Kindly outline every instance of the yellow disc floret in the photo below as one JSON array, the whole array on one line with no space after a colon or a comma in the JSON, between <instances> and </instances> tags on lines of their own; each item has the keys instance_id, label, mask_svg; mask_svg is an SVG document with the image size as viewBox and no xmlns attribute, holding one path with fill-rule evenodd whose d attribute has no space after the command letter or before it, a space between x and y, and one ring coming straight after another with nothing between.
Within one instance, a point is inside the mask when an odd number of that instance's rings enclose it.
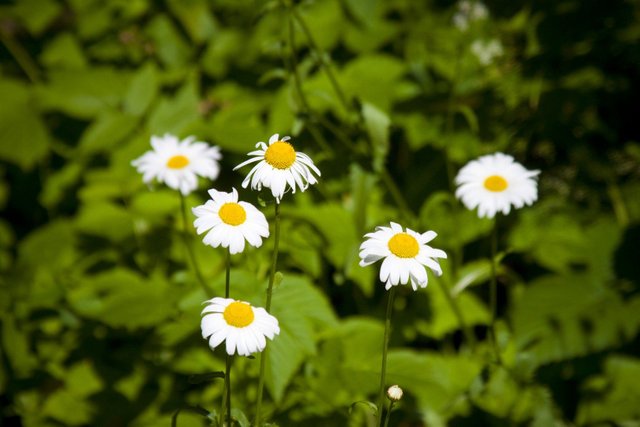
<instances>
[{"instance_id":1,"label":"yellow disc floret","mask_svg":"<svg viewBox=\"0 0 640 427\"><path fill-rule=\"evenodd\" d=\"M395 255L401 258L412 258L416 256L419 252L419 245L416 239L412 236L406 233L397 233L389 240L388 245L389 250Z\"/></svg>"},{"instance_id":2,"label":"yellow disc floret","mask_svg":"<svg viewBox=\"0 0 640 427\"><path fill-rule=\"evenodd\" d=\"M501 176L497 175L493 175L486 178L484 182L484 187L488 190L494 192L501 192L507 189L509 183Z\"/></svg>"},{"instance_id":3,"label":"yellow disc floret","mask_svg":"<svg viewBox=\"0 0 640 427\"><path fill-rule=\"evenodd\" d=\"M244 223L246 219L246 212L244 208L239 204L234 202L230 202L222 205L218 213L221 220L228 225L237 226Z\"/></svg>"},{"instance_id":4,"label":"yellow disc floret","mask_svg":"<svg viewBox=\"0 0 640 427\"><path fill-rule=\"evenodd\" d=\"M296 153L293 147L289 143L282 141L277 141L270 145L267 149L264 156L266 162L273 167L282 170L288 169L295 161L296 157Z\"/></svg>"},{"instance_id":5,"label":"yellow disc floret","mask_svg":"<svg viewBox=\"0 0 640 427\"><path fill-rule=\"evenodd\" d=\"M181 169L185 167L190 163L189 159L185 156L181 155L175 155L168 160L166 165L168 168L175 169Z\"/></svg>"},{"instance_id":6,"label":"yellow disc floret","mask_svg":"<svg viewBox=\"0 0 640 427\"><path fill-rule=\"evenodd\" d=\"M229 304L225 309L223 313L223 317L228 325L236 327L241 328L245 327L251 324L254 320L254 313L252 308L249 304L242 302L236 301Z\"/></svg>"}]
</instances>

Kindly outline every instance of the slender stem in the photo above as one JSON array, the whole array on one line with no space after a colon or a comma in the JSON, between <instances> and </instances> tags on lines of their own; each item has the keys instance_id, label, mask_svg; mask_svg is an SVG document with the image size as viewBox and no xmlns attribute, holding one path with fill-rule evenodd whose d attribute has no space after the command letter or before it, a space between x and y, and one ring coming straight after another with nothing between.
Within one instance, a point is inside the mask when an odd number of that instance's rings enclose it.
<instances>
[{"instance_id":1,"label":"slender stem","mask_svg":"<svg viewBox=\"0 0 640 427\"><path fill-rule=\"evenodd\" d=\"M312 118L317 119L316 114L311 109L302 88L302 80L298 71L295 49L295 43L293 23L293 18L290 16L288 20L288 33L290 53L290 62L289 67L293 80L295 89L303 109ZM325 139L316 127L315 123L311 122L309 128L311 134L322 149L330 153L333 151L332 149Z\"/></svg>"},{"instance_id":2,"label":"slender stem","mask_svg":"<svg viewBox=\"0 0 640 427\"><path fill-rule=\"evenodd\" d=\"M387 360L388 345L391 327L391 318L396 288L394 285L389 292L385 320L385 327L383 343L383 347L381 367L380 383L378 397L378 410L376 426L381 426L385 395L386 368Z\"/></svg>"},{"instance_id":3,"label":"slender stem","mask_svg":"<svg viewBox=\"0 0 640 427\"><path fill-rule=\"evenodd\" d=\"M415 221L415 217L408 203L404 197L391 176L387 170L383 169L380 173L380 176L383 182L386 186L395 202L399 206L407 221L409 221L412 225Z\"/></svg>"},{"instance_id":4,"label":"slender stem","mask_svg":"<svg viewBox=\"0 0 640 427\"><path fill-rule=\"evenodd\" d=\"M390 415L395 402L392 399L389 404L388 410L386 414L384 423L384 427L388 427L388 424L390 419Z\"/></svg>"},{"instance_id":5,"label":"slender stem","mask_svg":"<svg viewBox=\"0 0 640 427\"><path fill-rule=\"evenodd\" d=\"M226 394L226 413L227 427L231 427L231 382L230 378L231 366L231 356L227 354L225 364L225 372Z\"/></svg>"},{"instance_id":6,"label":"slender stem","mask_svg":"<svg viewBox=\"0 0 640 427\"><path fill-rule=\"evenodd\" d=\"M0 30L0 39L21 68L32 83L40 81L39 73L40 73L36 64L27 51L10 35L6 35Z\"/></svg>"},{"instance_id":7,"label":"slender stem","mask_svg":"<svg viewBox=\"0 0 640 427\"><path fill-rule=\"evenodd\" d=\"M325 54L315 41L311 33L311 32L299 11L294 7L290 7L290 11L302 29L309 42L310 46L319 58L320 62L328 77L330 82L340 101L348 112L350 105L349 104L345 95L337 81L330 64Z\"/></svg>"},{"instance_id":8,"label":"slender stem","mask_svg":"<svg viewBox=\"0 0 640 427\"><path fill-rule=\"evenodd\" d=\"M205 280L202 274L190 241L190 236L188 232L189 223L186 211L186 205L185 198L183 194L179 192L180 196L181 213L183 220L183 226L182 235L187 252L190 259L193 270L196 276L199 283L208 297L212 297L212 294L208 288Z\"/></svg>"},{"instance_id":9,"label":"slender stem","mask_svg":"<svg viewBox=\"0 0 640 427\"><path fill-rule=\"evenodd\" d=\"M226 265L225 286L225 298L229 298L230 296L230 277L231 257L230 250L231 249L227 248L226 255Z\"/></svg>"},{"instance_id":10,"label":"slender stem","mask_svg":"<svg viewBox=\"0 0 640 427\"><path fill-rule=\"evenodd\" d=\"M265 308L268 313L271 307L272 294L276 271L278 257L278 253L280 234L280 206L277 201L275 204L275 216L274 220L275 224L274 241L274 248L272 258L272 262L268 287L267 292L266 304ZM256 427L260 426L261 409L264 386L264 380L268 347L260 354L260 368L255 418L254 425Z\"/></svg>"},{"instance_id":11,"label":"slender stem","mask_svg":"<svg viewBox=\"0 0 640 427\"><path fill-rule=\"evenodd\" d=\"M476 345L476 340L475 336L469 326L464 319L463 314L456 300L443 280L438 280L438 282L459 324L460 328L463 332L466 340L474 353Z\"/></svg>"},{"instance_id":12,"label":"slender stem","mask_svg":"<svg viewBox=\"0 0 640 427\"><path fill-rule=\"evenodd\" d=\"M223 393L226 404L223 404L223 408L221 416L224 420L224 414L226 413L227 427L231 427L231 382L230 378L231 364L231 356L226 353L225 364L225 377L224 384L226 393ZM225 294L225 298L229 298L230 292L230 281L231 259L230 249L227 247L226 255ZM226 405L226 411L225 410Z\"/></svg>"},{"instance_id":13,"label":"slender stem","mask_svg":"<svg viewBox=\"0 0 640 427\"><path fill-rule=\"evenodd\" d=\"M497 217L494 222L491 237L491 271L490 294L490 307L491 317L490 332L493 348L494 346L495 355L498 363L502 365L499 346L497 340L495 325L497 314L497 276L496 267L497 245Z\"/></svg>"}]
</instances>

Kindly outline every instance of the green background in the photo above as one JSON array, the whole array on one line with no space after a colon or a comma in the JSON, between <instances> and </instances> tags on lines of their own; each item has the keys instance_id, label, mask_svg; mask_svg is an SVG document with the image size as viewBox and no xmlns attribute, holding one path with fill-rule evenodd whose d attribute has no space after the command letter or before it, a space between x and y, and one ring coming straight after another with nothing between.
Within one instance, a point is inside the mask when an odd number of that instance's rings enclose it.
<instances>
[{"instance_id":1,"label":"green background","mask_svg":"<svg viewBox=\"0 0 640 427\"><path fill-rule=\"evenodd\" d=\"M283 227L279 268L283 276L274 294L273 313L280 321L282 332L269 346L266 418L280 426L373 426L370 405L352 403L376 399L386 293L376 278L379 266L358 267L358 250L363 234L391 221L440 234L431 244L450 253L442 277L416 293L403 286L395 303L388 380L406 391L389 424L396 426L640 426L639 346L640 136L638 100L640 76L640 7L636 1L488 1L489 16L461 30L451 23L458 6L452 1L318 0L314 1L184 0L21 0L0 5L0 418L6 426L168 426L179 409L178 426L206 426L206 414L220 408L222 381L202 375L224 369L223 349L212 352L199 334L200 309L206 297L187 261L178 193L160 185L146 187L130 162L149 149L150 135L194 136L222 148L221 176L215 183L205 182L186 200L189 207L204 203L207 188L240 189L242 199L258 205L269 198L239 188L247 170L231 171L256 144L274 133L292 135L295 147L311 156L323 173L319 183L305 193L287 194L282 205ZM495 151L509 153L529 169L540 169L538 203L498 218L499 257L497 338L503 364L497 364L488 334L491 220L480 220L452 197L452 177L465 162ZM273 238L233 259L232 296L263 306ZM234 407L253 417L259 359L236 358L233 369ZM207 282L217 296L224 290L224 252L204 246L187 228ZM504 52L485 66L470 49L474 41L500 40ZM473 336L464 335L456 308ZM273 204L260 207L272 220Z\"/></svg>"}]
</instances>

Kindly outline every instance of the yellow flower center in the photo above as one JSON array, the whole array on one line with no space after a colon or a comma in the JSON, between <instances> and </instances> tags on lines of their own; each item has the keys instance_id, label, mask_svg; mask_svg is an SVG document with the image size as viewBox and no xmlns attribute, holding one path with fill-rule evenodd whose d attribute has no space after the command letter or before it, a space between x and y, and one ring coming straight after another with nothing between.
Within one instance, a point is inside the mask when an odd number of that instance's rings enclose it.
<instances>
[{"instance_id":1,"label":"yellow flower center","mask_svg":"<svg viewBox=\"0 0 640 427\"><path fill-rule=\"evenodd\" d=\"M270 145L267 149L264 156L266 162L273 167L279 169L288 169L295 161L296 157L296 153L293 147L289 143L282 141L277 141Z\"/></svg>"},{"instance_id":2,"label":"yellow flower center","mask_svg":"<svg viewBox=\"0 0 640 427\"><path fill-rule=\"evenodd\" d=\"M236 226L244 223L246 219L246 211L239 203L230 202L222 205L218 213L221 220L225 223L229 225Z\"/></svg>"},{"instance_id":3,"label":"yellow flower center","mask_svg":"<svg viewBox=\"0 0 640 427\"><path fill-rule=\"evenodd\" d=\"M419 245L416 239L412 236L406 233L397 233L389 240L388 245L390 251L395 255L401 258L412 258L416 256L419 252Z\"/></svg>"},{"instance_id":4,"label":"yellow flower center","mask_svg":"<svg viewBox=\"0 0 640 427\"><path fill-rule=\"evenodd\" d=\"M507 189L508 183L504 178L498 175L492 175L485 179L484 183L484 187L488 190L494 192L501 192Z\"/></svg>"},{"instance_id":5,"label":"yellow flower center","mask_svg":"<svg viewBox=\"0 0 640 427\"><path fill-rule=\"evenodd\" d=\"M223 316L227 324L240 328L246 327L252 323L254 319L254 314L252 309L250 305L243 302L236 301L229 304L225 309L223 313Z\"/></svg>"},{"instance_id":6,"label":"yellow flower center","mask_svg":"<svg viewBox=\"0 0 640 427\"><path fill-rule=\"evenodd\" d=\"M166 165L168 168L175 169L181 169L187 166L190 162L188 158L182 155L175 155L168 160Z\"/></svg>"}]
</instances>

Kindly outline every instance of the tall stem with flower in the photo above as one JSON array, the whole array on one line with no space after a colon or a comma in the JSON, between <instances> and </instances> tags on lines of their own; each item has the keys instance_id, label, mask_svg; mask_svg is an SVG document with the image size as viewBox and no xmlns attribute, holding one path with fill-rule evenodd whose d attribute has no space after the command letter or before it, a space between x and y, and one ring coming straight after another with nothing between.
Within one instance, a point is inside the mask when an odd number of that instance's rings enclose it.
<instances>
[{"instance_id":1,"label":"tall stem with flower","mask_svg":"<svg viewBox=\"0 0 640 427\"><path fill-rule=\"evenodd\" d=\"M389 227L381 226L376 228L376 232L365 234L366 239L360 246L360 265L364 267L383 259L379 277L381 281L385 282L385 289L390 290L385 319L385 326L378 398L377 426L381 426L384 403L384 395L388 346L391 328L391 317L396 286L410 284L414 290L426 287L428 283L427 267L439 276L443 273L436 259L448 257L444 251L426 245L438 235L433 230L420 234L408 228L404 228L397 223L391 222Z\"/></svg>"}]
</instances>

